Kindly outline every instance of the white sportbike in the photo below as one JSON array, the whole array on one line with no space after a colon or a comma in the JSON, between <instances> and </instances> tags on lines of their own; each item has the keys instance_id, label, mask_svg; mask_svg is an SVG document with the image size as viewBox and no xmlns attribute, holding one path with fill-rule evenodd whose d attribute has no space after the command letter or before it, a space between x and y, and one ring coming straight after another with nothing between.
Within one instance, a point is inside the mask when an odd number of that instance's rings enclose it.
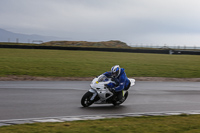
<instances>
[{"instance_id":1,"label":"white sportbike","mask_svg":"<svg viewBox=\"0 0 200 133\"><path fill-rule=\"evenodd\" d=\"M91 88L84 94L81 100L81 103L83 107L88 107L94 103L95 104L113 104L114 106L122 104L127 98L128 96L128 90L123 90L123 96L122 100L118 101L117 100L117 96L116 96L114 91L106 86L108 85L106 84L112 83L116 85L116 84L111 78L107 78L105 75L101 75L93 79L90 85ZM135 84L135 79L133 79L129 78L130 82L130 86L136 85Z\"/></svg>"}]
</instances>

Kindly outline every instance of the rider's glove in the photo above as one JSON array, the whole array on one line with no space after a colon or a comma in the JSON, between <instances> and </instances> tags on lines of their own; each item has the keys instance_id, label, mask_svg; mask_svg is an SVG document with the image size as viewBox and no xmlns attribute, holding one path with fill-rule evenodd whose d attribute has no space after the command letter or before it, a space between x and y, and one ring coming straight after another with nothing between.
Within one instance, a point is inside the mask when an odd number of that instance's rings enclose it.
<instances>
[{"instance_id":1,"label":"rider's glove","mask_svg":"<svg viewBox=\"0 0 200 133\"><path fill-rule=\"evenodd\" d=\"M112 76L111 81L115 81L115 77L114 79Z\"/></svg>"}]
</instances>

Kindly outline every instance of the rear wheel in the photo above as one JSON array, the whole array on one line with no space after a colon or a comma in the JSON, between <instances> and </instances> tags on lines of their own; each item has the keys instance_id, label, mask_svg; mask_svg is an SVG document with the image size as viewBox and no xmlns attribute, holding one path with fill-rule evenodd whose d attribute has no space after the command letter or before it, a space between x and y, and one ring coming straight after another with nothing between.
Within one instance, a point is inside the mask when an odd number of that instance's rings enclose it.
<instances>
[{"instance_id":1,"label":"rear wheel","mask_svg":"<svg viewBox=\"0 0 200 133\"><path fill-rule=\"evenodd\" d=\"M81 100L81 103L83 107L88 107L92 104L94 103L92 102L95 102L90 100L93 95L93 93L92 93L88 91L89 92L86 92L83 96Z\"/></svg>"},{"instance_id":2,"label":"rear wheel","mask_svg":"<svg viewBox=\"0 0 200 133\"><path fill-rule=\"evenodd\" d=\"M127 99L128 95L128 91L127 90L122 100L120 101L113 101L113 103L111 103L115 106L117 106L121 104Z\"/></svg>"}]
</instances>

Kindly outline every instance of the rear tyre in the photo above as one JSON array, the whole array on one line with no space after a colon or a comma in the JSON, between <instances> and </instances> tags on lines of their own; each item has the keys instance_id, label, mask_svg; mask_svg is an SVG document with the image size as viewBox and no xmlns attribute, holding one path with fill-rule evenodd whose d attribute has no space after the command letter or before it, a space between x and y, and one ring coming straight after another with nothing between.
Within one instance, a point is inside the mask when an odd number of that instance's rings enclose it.
<instances>
[{"instance_id":1,"label":"rear tyre","mask_svg":"<svg viewBox=\"0 0 200 133\"><path fill-rule=\"evenodd\" d=\"M128 95L128 91L127 90L122 101L114 101L111 103L115 106L119 106L121 104L127 99Z\"/></svg>"},{"instance_id":2,"label":"rear tyre","mask_svg":"<svg viewBox=\"0 0 200 133\"><path fill-rule=\"evenodd\" d=\"M81 103L83 107L88 107L93 104L94 101L92 101L90 100L93 95L93 93L92 93L88 91L89 92L86 92L83 96L81 100Z\"/></svg>"}]
</instances>

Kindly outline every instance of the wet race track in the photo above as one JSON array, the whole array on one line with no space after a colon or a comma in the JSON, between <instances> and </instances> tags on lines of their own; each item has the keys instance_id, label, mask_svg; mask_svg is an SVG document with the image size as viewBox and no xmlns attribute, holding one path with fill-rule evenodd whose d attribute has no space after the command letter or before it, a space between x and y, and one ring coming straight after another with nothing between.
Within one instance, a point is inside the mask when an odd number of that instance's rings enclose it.
<instances>
[{"instance_id":1,"label":"wet race track","mask_svg":"<svg viewBox=\"0 0 200 133\"><path fill-rule=\"evenodd\" d=\"M114 114L134 113L147 112L184 111L200 110L200 82L170 82L140 81L136 81L136 85L129 89L129 97L121 106L115 107L112 105L98 105L94 104L88 108L83 108L80 101L84 93L91 87L89 87L90 81L0 81L0 120L33 118L48 117L70 116L89 115Z\"/></svg>"}]
</instances>

